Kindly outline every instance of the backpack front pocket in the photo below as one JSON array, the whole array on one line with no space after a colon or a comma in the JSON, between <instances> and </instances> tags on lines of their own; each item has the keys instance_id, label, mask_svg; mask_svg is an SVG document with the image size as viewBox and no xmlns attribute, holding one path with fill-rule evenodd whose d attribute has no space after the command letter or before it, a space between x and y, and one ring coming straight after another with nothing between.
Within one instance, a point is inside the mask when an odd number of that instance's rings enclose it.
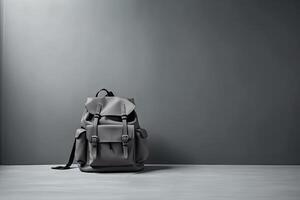
<instances>
[{"instance_id":1,"label":"backpack front pocket","mask_svg":"<svg viewBox=\"0 0 300 200\"><path fill-rule=\"evenodd\" d=\"M95 135L95 128L92 126L87 126L87 138L89 142L89 154L90 164L92 167L109 166L123 166L130 165L134 164L135 160L134 149L135 148L134 127L133 125L126 125L128 135L123 134L124 130L122 125L100 125L96 128L98 128L98 135Z\"/></svg>"}]
</instances>

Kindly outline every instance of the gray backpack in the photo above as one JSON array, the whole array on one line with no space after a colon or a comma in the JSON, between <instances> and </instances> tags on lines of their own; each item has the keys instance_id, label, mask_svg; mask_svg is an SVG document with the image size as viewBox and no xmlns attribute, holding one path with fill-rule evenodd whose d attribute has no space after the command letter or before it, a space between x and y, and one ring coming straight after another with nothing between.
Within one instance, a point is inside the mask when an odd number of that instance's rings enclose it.
<instances>
[{"instance_id":1,"label":"gray backpack","mask_svg":"<svg viewBox=\"0 0 300 200\"><path fill-rule=\"evenodd\" d=\"M148 137L146 130L140 127L135 109L134 99L132 99L117 97L110 91L103 89L96 93L96 97L88 97L85 106L85 110L81 119L81 128L77 129L75 135L75 139L70 157L68 163L64 166L51 167L54 169L70 169L74 159L78 164L80 170L84 172L101 172L124 171L137 171L143 169L144 163L148 156L148 149L146 145L147 135ZM106 95L98 98L98 94L103 91L107 94Z\"/></svg>"}]
</instances>

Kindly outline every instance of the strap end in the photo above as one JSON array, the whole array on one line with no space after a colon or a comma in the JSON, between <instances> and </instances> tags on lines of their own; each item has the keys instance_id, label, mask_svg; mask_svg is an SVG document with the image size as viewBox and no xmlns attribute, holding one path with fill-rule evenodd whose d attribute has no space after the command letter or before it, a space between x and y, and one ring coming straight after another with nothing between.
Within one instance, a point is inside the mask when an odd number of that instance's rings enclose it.
<instances>
[{"instance_id":1,"label":"strap end","mask_svg":"<svg viewBox=\"0 0 300 200\"><path fill-rule=\"evenodd\" d=\"M56 167L51 167L51 169L59 170L63 170L70 169L70 166L54 166Z\"/></svg>"}]
</instances>

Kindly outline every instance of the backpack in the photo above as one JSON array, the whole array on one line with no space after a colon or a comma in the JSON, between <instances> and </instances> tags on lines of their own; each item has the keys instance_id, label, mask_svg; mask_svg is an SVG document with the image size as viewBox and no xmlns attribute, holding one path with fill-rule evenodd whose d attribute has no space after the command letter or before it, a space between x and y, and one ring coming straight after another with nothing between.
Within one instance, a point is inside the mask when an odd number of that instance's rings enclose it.
<instances>
[{"instance_id":1,"label":"backpack","mask_svg":"<svg viewBox=\"0 0 300 200\"><path fill-rule=\"evenodd\" d=\"M88 97L85 104L85 108L81 120L81 128L77 129L75 133L75 139L68 163L64 166L51 167L54 169L70 169L74 159L78 164L79 169L83 172L102 172L125 171L137 171L143 169L145 160L147 159L149 152L146 144L148 135L145 129L140 128L135 108L135 104L133 99L114 96L112 92L105 89L101 89L97 93L95 97ZM100 92L104 92L106 93L103 97L98 97Z\"/></svg>"}]
</instances>

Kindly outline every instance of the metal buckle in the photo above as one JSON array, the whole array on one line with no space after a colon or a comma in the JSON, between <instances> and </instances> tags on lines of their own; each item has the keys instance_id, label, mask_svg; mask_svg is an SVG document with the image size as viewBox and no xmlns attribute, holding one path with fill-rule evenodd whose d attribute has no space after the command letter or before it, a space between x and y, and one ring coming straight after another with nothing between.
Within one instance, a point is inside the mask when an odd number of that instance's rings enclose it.
<instances>
[{"instance_id":1,"label":"metal buckle","mask_svg":"<svg viewBox=\"0 0 300 200\"><path fill-rule=\"evenodd\" d=\"M92 137L91 135L91 142L93 146L96 146L99 141L99 140L98 136L93 135Z\"/></svg>"},{"instance_id":2,"label":"metal buckle","mask_svg":"<svg viewBox=\"0 0 300 200\"><path fill-rule=\"evenodd\" d=\"M122 140L123 145L126 145L129 139L129 136L127 135L122 135L121 138L121 142Z\"/></svg>"}]
</instances>

